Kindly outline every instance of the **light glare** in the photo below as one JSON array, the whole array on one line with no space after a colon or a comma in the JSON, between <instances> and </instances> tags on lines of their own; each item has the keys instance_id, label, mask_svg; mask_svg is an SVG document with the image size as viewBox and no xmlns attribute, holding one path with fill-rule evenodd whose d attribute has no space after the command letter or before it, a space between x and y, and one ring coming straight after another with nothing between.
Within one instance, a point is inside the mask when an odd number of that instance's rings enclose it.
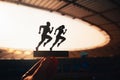
<instances>
[{"instance_id":1,"label":"light glare","mask_svg":"<svg viewBox=\"0 0 120 80\"><path fill-rule=\"evenodd\" d=\"M108 34L95 26L89 24L78 19L73 19L67 16L63 16L56 12L50 12L43 10L32 8L20 5L7 3L0 1L0 40L0 47L15 48L15 49L30 50L35 50L35 48L40 40L41 40L41 35L38 34L38 30L40 25L45 25L47 21L50 21L51 23L51 28L52 26L55 28L59 27L61 25L65 25L65 26L67 29L68 30L64 36L66 37L66 41L61 44L60 47L56 47L56 45L53 50L66 50L70 51L79 50L91 49L103 46L107 44L110 40L110 38ZM54 42L55 40L55 35L52 34L53 40L44 47L41 44L40 50L49 50L49 49Z\"/></svg>"}]
</instances>

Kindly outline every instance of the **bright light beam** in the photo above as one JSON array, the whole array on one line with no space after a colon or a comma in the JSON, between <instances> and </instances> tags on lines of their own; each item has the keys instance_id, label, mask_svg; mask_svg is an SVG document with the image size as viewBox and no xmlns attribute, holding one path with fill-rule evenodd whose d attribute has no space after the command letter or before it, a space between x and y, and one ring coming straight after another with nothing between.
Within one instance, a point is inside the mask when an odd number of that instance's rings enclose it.
<instances>
[{"instance_id":1,"label":"bright light beam","mask_svg":"<svg viewBox=\"0 0 120 80\"><path fill-rule=\"evenodd\" d=\"M51 28L52 26L55 28L59 27L61 25L65 25L65 27L67 30L66 34L62 36L64 36L66 37L66 41L63 42L60 46L60 47L55 46L53 50L66 50L70 51L81 50L91 49L104 46L105 45L108 43L109 43L110 39L109 35L104 31L100 29L93 25L91 25L79 19L72 19L72 18L68 16L64 16L56 12L51 12L39 9L37 9L20 5L9 3L5 3L7 2L0 1L0 47L11 48L25 50L35 50L35 48L40 40L41 40L41 36L42 35L38 34L39 26L41 25L45 25L47 21L50 21L51 23ZM39 50L49 50L49 49L54 42L55 41L55 37L54 32L51 34L50 34L53 38L53 40L44 47L42 45L40 46Z\"/></svg>"}]
</instances>

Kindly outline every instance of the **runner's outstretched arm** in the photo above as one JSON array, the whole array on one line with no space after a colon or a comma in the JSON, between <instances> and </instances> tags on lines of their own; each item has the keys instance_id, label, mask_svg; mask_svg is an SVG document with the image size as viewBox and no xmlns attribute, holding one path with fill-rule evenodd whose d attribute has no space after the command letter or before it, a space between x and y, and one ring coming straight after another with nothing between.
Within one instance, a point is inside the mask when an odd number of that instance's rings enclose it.
<instances>
[{"instance_id":1,"label":"runner's outstretched arm","mask_svg":"<svg viewBox=\"0 0 120 80\"><path fill-rule=\"evenodd\" d=\"M56 32L58 29L56 29L54 33L55 36Z\"/></svg>"},{"instance_id":2,"label":"runner's outstretched arm","mask_svg":"<svg viewBox=\"0 0 120 80\"><path fill-rule=\"evenodd\" d=\"M65 34L67 30L68 29L64 29L66 30L62 33Z\"/></svg>"},{"instance_id":3,"label":"runner's outstretched arm","mask_svg":"<svg viewBox=\"0 0 120 80\"><path fill-rule=\"evenodd\" d=\"M54 28L53 26L51 31L50 29L50 32L51 34Z\"/></svg>"},{"instance_id":4,"label":"runner's outstretched arm","mask_svg":"<svg viewBox=\"0 0 120 80\"><path fill-rule=\"evenodd\" d=\"M41 28L44 26L40 26L39 29L39 33L38 31L39 35L41 32Z\"/></svg>"}]
</instances>

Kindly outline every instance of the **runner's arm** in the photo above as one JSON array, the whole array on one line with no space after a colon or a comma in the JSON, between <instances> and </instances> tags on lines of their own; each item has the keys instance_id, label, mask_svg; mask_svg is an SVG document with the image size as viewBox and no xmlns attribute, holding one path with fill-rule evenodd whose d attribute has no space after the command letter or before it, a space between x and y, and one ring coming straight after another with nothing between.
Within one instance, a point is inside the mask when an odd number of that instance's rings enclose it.
<instances>
[{"instance_id":1,"label":"runner's arm","mask_svg":"<svg viewBox=\"0 0 120 80\"><path fill-rule=\"evenodd\" d=\"M66 30L62 33L65 34L67 30L68 29L64 29Z\"/></svg>"},{"instance_id":2,"label":"runner's arm","mask_svg":"<svg viewBox=\"0 0 120 80\"><path fill-rule=\"evenodd\" d=\"M52 26L52 30L50 30L50 34L52 32L54 28Z\"/></svg>"},{"instance_id":3,"label":"runner's arm","mask_svg":"<svg viewBox=\"0 0 120 80\"><path fill-rule=\"evenodd\" d=\"M55 36L56 32L58 29L56 29L54 33Z\"/></svg>"},{"instance_id":4,"label":"runner's arm","mask_svg":"<svg viewBox=\"0 0 120 80\"><path fill-rule=\"evenodd\" d=\"M41 28L44 26L40 26L39 29L39 33L38 31L39 35L41 32Z\"/></svg>"}]
</instances>

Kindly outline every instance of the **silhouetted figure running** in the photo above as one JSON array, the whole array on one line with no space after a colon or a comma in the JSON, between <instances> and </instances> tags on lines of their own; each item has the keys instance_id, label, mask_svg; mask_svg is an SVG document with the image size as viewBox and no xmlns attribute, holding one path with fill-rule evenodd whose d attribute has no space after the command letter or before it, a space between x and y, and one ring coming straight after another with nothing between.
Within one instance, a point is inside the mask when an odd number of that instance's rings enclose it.
<instances>
[{"instance_id":1,"label":"silhouetted figure running","mask_svg":"<svg viewBox=\"0 0 120 80\"><path fill-rule=\"evenodd\" d=\"M41 36L41 40L36 48L36 51L38 51L39 46L46 40L44 39L49 39L44 43L43 47L44 46L53 39L52 38L52 37L46 34L49 33L51 34L53 30L53 26L51 31L50 28L50 22L47 22L47 25L41 25L39 28L39 35L41 32L41 28L43 28L43 32Z\"/></svg>"},{"instance_id":2,"label":"silhouetted figure running","mask_svg":"<svg viewBox=\"0 0 120 80\"><path fill-rule=\"evenodd\" d=\"M56 39L51 48L50 47L50 51L52 51L52 49L60 39L62 40L58 43L57 48L64 40L65 42L66 38L60 35L63 34L63 36L66 32L67 30L66 28L64 32L64 30L65 26L63 25L62 25L56 29L54 35L56 35L56 34L57 29L59 31L56 37Z\"/></svg>"}]
</instances>

